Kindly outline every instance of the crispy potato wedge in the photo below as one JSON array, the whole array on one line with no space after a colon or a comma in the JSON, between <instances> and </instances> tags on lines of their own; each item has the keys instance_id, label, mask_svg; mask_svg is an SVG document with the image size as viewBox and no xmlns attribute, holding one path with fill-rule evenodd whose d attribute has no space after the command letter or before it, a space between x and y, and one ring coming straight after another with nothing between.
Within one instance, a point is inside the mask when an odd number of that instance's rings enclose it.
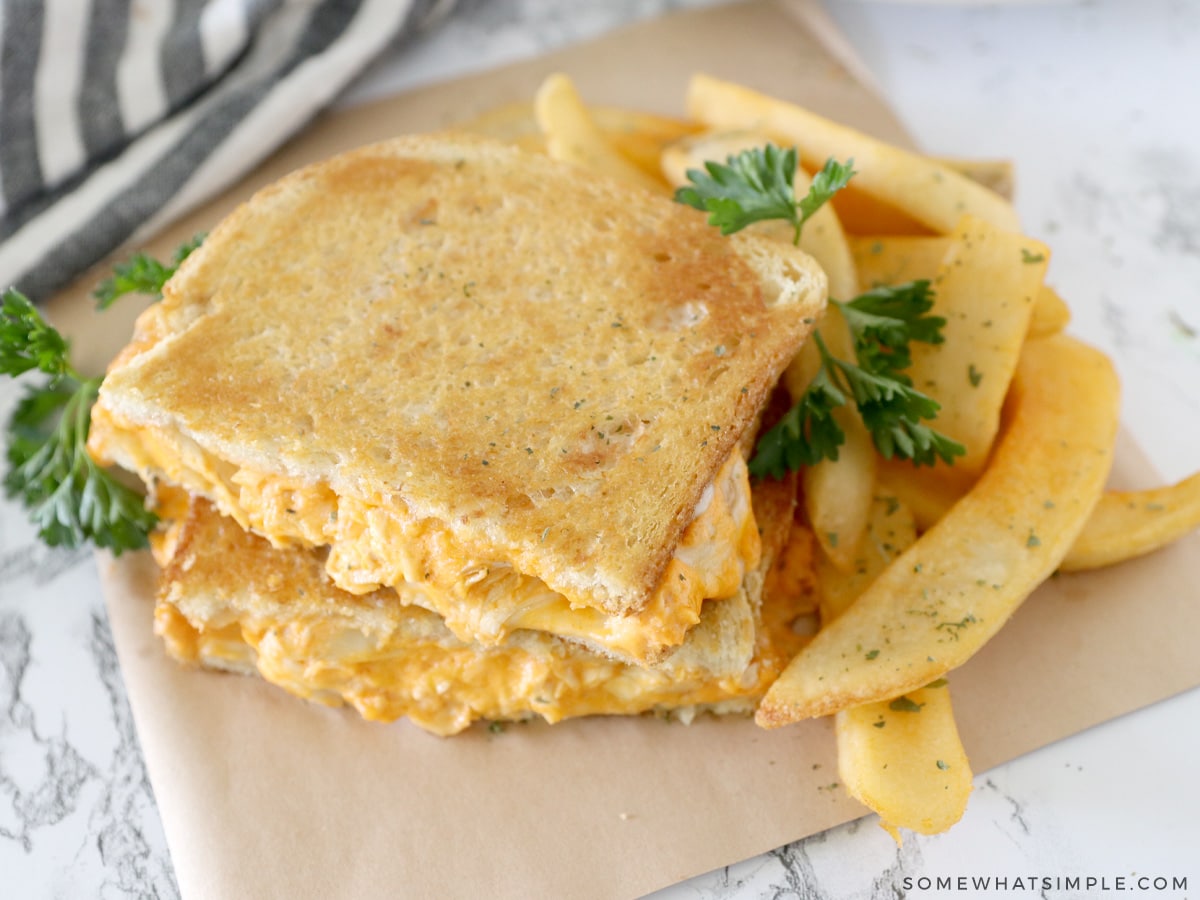
<instances>
[{"instance_id":1,"label":"crispy potato wedge","mask_svg":"<svg viewBox=\"0 0 1200 900\"><path fill-rule=\"evenodd\" d=\"M900 843L899 827L923 834L942 833L956 823L964 814L972 787L972 772L955 723L948 685L920 688L892 701L882 701L839 711L835 718L839 776L849 793L881 816L880 824Z\"/></svg>"},{"instance_id":2,"label":"crispy potato wedge","mask_svg":"<svg viewBox=\"0 0 1200 900\"><path fill-rule=\"evenodd\" d=\"M866 526L875 483L876 453L872 439L859 415L847 406L834 411L833 415L845 435L837 460L824 460L802 470L805 512L823 553L843 570L852 567L853 552ZM808 341L785 371L783 381L793 399L800 397L820 367L820 359L814 342ZM836 308L828 307L820 326L821 334L832 354L843 359L852 358L851 338L843 318Z\"/></svg>"},{"instance_id":3,"label":"crispy potato wedge","mask_svg":"<svg viewBox=\"0 0 1200 900\"><path fill-rule=\"evenodd\" d=\"M1104 494L1061 565L1062 571L1077 571L1102 567L1147 554L1169 544L1200 527L1200 472L1171 486L1141 491L1113 491Z\"/></svg>"},{"instance_id":4,"label":"crispy potato wedge","mask_svg":"<svg viewBox=\"0 0 1200 900\"><path fill-rule=\"evenodd\" d=\"M662 180L661 157L665 147L699 131L701 126L676 118L612 107L589 107L593 120L615 150L656 180Z\"/></svg>"},{"instance_id":5,"label":"crispy potato wedge","mask_svg":"<svg viewBox=\"0 0 1200 900\"><path fill-rule=\"evenodd\" d=\"M1010 160L988 160L938 156L933 158L943 165L954 170L991 191L1011 203L1014 193L1014 166Z\"/></svg>"},{"instance_id":6,"label":"crispy potato wedge","mask_svg":"<svg viewBox=\"0 0 1200 900\"><path fill-rule=\"evenodd\" d=\"M618 152L599 129L570 79L562 73L548 76L539 88L535 98L534 109L538 124L546 137L547 150L550 156L661 194L666 190L662 180L649 175Z\"/></svg>"},{"instance_id":7,"label":"crispy potato wedge","mask_svg":"<svg viewBox=\"0 0 1200 900\"><path fill-rule=\"evenodd\" d=\"M966 455L955 461L955 470L975 475L983 469L999 428L1001 410L1027 332L1033 305L1042 283L1049 253L1044 245L1018 234L998 230L982 219L968 216L961 221L934 280L935 296L932 313L946 318L942 343L912 345L912 364L907 373L916 387L942 404L933 427L966 446Z\"/></svg>"},{"instance_id":8,"label":"crispy potato wedge","mask_svg":"<svg viewBox=\"0 0 1200 900\"><path fill-rule=\"evenodd\" d=\"M933 235L934 231L903 211L856 188L852 185L834 197L832 202L847 233L853 235L918 236ZM995 193L1009 203L1012 199L1014 176L1012 162L1005 160L974 160L958 158L933 157L934 161L961 174Z\"/></svg>"},{"instance_id":9,"label":"crispy potato wedge","mask_svg":"<svg viewBox=\"0 0 1200 900\"><path fill-rule=\"evenodd\" d=\"M839 449L838 460L824 460L802 470L805 507L809 522L825 556L839 568L847 571L853 569L855 549L866 529L875 488L876 452L872 439L856 412L846 406L834 411L833 415L845 434L845 442Z\"/></svg>"},{"instance_id":10,"label":"crispy potato wedge","mask_svg":"<svg viewBox=\"0 0 1200 900\"><path fill-rule=\"evenodd\" d=\"M847 234L857 236L936 236L936 231L918 221L902 210L856 187L853 182L837 194L830 201L842 222Z\"/></svg>"},{"instance_id":11,"label":"crispy potato wedge","mask_svg":"<svg viewBox=\"0 0 1200 900\"><path fill-rule=\"evenodd\" d=\"M1067 304L1055 290L1044 283L1040 289L1034 304L1029 324L1028 337L1032 338L1048 336L1062 332L1070 322L1071 314Z\"/></svg>"},{"instance_id":12,"label":"crispy potato wedge","mask_svg":"<svg viewBox=\"0 0 1200 900\"><path fill-rule=\"evenodd\" d=\"M962 817L972 786L971 770L954 722L947 686L920 689L898 704L882 701L841 711L835 718L839 775L849 793L881 816L881 825L899 842L899 827L930 834L946 830ZM819 557L817 571L820 588L822 621L828 623L842 615L888 565L918 539L913 515L897 498L882 493L873 499L869 523L858 547L853 570L846 574ZM863 665L871 665L879 655L870 650L862 653Z\"/></svg>"},{"instance_id":13,"label":"crispy potato wedge","mask_svg":"<svg viewBox=\"0 0 1200 900\"><path fill-rule=\"evenodd\" d=\"M890 460L880 459L877 471L879 490L896 496L912 513L919 531L923 532L934 526L973 486L975 480L952 468L941 464L931 467L915 467L908 461L896 459Z\"/></svg>"},{"instance_id":14,"label":"crispy potato wedge","mask_svg":"<svg viewBox=\"0 0 1200 900\"><path fill-rule=\"evenodd\" d=\"M820 610L822 622L827 625L843 613L870 585L887 566L917 539L916 523L911 510L894 495L878 492L872 499L866 528L853 553L851 567L847 569L836 567L824 554L817 557L816 574L820 592Z\"/></svg>"},{"instance_id":15,"label":"crispy potato wedge","mask_svg":"<svg viewBox=\"0 0 1200 900\"><path fill-rule=\"evenodd\" d=\"M1142 556L1168 545L1200 527L1200 472L1171 486L1140 491L1109 491L1104 493L1060 566L1060 571L1069 572L1099 568ZM918 528L923 532L934 526L971 487L955 479L953 471L942 467L915 469L905 462L881 460L877 471L880 490L893 494L911 508Z\"/></svg>"},{"instance_id":16,"label":"crispy potato wedge","mask_svg":"<svg viewBox=\"0 0 1200 900\"><path fill-rule=\"evenodd\" d=\"M955 240L947 236L900 237L886 236L849 237L848 241L862 286L869 287L893 285L915 280L933 280Z\"/></svg>"},{"instance_id":17,"label":"crispy potato wedge","mask_svg":"<svg viewBox=\"0 0 1200 900\"><path fill-rule=\"evenodd\" d=\"M1014 379L1008 425L989 466L974 488L938 523L887 568L846 614L833 621L799 654L769 690L755 717L760 726L772 727L894 697L926 685L967 660L991 638L1031 592L1060 565L1100 497L1111 463L1118 417L1119 389L1113 366L1104 354L1063 335L1027 342ZM848 666L846 662L874 649L881 651L870 666Z\"/></svg>"},{"instance_id":18,"label":"crispy potato wedge","mask_svg":"<svg viewBox=\"0 0 1200 900\"><path fill-rule=\"evenodd\" d=\"M796 144L804 165L816 170L829 158L854 159L857 172L854 189L894 207L937 233L951 233L963 214L972 214L1004 230L1019 230L1019 222L1013 207L1003 198L951 168L936 161L886 143L815 114L796 105L782 102L744 87L703 75L694 75L689 85L686 108L692 117L710 127L723 130L760 130L786 145Z\"/></svg>"},{"instance_id":19,"label":"crispy potato wedge","mask_svg":"<svg viewBox=\"0 0 1200 900\"><path fill-rule=\"evenodd\" d=\"M913 237L896 237L874 235L863 237L847 237L861 285L868 288L880 285L893 285L920 279L933 280L953 240L945 236ZM1030 317L1027 337L1042 337L1061 332L1070 321L1069 307L1053 289L1043 283L1039 289Z\"/></svg>"}]
</instances>

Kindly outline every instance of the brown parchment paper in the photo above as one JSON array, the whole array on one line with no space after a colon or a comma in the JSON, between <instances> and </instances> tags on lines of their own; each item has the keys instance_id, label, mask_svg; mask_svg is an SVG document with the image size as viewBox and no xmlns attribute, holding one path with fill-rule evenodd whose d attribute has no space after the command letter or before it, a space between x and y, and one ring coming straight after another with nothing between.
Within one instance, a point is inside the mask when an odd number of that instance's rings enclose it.
<instances>
[{"instance_id":1,"label":"brown parchment paper","mask_svg":"<svg viewBox=\"0 0 1200 900\"><path fill-rule=\"evenodd\" d=\"M150 630L155 568L144 554L100 561L113 635L182 892L187 898L429 896L632 897L770 849L863 814L864 809L827 784L836 778L832 729L824 719L765 733L746 720L701 720L689 727L648 719L608 719L513 726L497 736L481 728L445 741L404 724L365 724L353 712L310 705L253 679L183 670L168 660ZM538 60L323 118L244 182L152 243L160 251L209 226L252 189L305 162L398 132L440 126L498 103L528 98L546 72L568 70L590 101L680 113L686 77L699 69L788 96L891 140L906 140L896 120L853 74L855 64L826 18L808 5L759 2L670 17ZM1165 551L1109 571L1053 579L1035 594L985 650L953 676L959 728L976 772L1200 683L1194 636L1200 629L1200 539L1195 536ZM87 278L51 306L94 365L100 365L126 337L134 311L117 309L94 321L83 298ZM1140 453L1126 440L1118 452L1114 483L1135 484L1154 479Z\"/></svg>"}]
</instances>

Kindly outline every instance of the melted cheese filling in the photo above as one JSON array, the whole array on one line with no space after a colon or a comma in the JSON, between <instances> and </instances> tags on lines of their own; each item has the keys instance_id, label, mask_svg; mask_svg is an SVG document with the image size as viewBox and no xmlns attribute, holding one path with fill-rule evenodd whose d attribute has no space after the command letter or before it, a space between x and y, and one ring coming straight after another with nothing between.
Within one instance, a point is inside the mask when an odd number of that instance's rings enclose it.
<instances>
[{"instance_id":1,"label":"melted cheese filling","mask_svg":"<svg viewBox=\"0 0 1200 900\"><path fill-rule=\"evenodd\" d=\"M329 545L326 570L338 588L361 595L386 585L395 588L403 603L420 606L438 614L459 641L496 647L517 629L527 629L570 638L618 659L646 666L662 659L699 620L703 601L731 597L758 561L762 548L751 507L748 474L740 452L733 452L702 497L654 593L640 611L623 617L573 603L537 578L520 572L504 561L477 560L463 550L440 521L405 519L401 504L365 501L336 494L326 485L257 472L222 461L182 435L152 426L123 427L102 404L94 413L90 450L137 472L147 483L162 478L213 501L221 512L280 547Z\"/></svg>"},{"instance_id":2,"label":"melted cheese filling","mask_svg":"<svg viewBox=\"0 0 1200 900\"><path fill-rule=\"evenodd\" d=\"M350 704L367 720L391 721L406 716L425 729L439 735L456 734L477 719L516 720L539 716L550 722L581 715L624 714L672 710L686 718L696 706L722 712L751 711L785 660L755 661L739 674L718 678L700 668L649 669L621 663L542 633L516 632L502 645L488 648L461 643L442 627L415 637L409 629L363 628L362 622L340 616L296 617L285 609L274 617L227 609L195 610L179 596L158 601L154 626L175 659L227 671L255 674L297 696L328 705Z\"/></svg>"}]
</instances>

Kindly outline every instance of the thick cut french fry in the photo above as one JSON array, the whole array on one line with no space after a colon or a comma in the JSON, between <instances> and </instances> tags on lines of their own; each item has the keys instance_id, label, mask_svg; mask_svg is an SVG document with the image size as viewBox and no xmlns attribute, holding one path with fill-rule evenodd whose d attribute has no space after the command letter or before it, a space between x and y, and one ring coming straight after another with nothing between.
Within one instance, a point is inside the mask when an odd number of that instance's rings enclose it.
<instances>
[{"instance_id":1,"label":"thick cut french fry","mask_svg":"<svg viewBox=\"0 0 1200 900\"><path fill-rule=\"evenodd\" d=\"M1119 387L1111 362L1101 353L1063 335L1027 342L1012 389L1009 423L990 464L974 488L881 575L847 612L823 629L771 687L757 712L756 721L767 728L897 696L926 685L967 660L989 640L1023 601L1061 563L1099 498L1111 463L1118 417ZM878 648L871 665L847 665L847 661Z\"/></svg>"},{"instance_id":2,"label":"thick cut french fry","mask_svg":"<svg viewBox=\"0 0 1200 900\"><path fill-rule=\"evenodd\" d=\"M595 106L590 108L595 122L605 132L614 135L620 134L637 135L652 139L660 145L654 155L654 163L657 168L660 154L666 145L701 131L702 126L697 123L683 119L639 110L631 110L617 107Z\"/></svg>"},{"instance_id":3,"label":"thick cut french fry","mask_svg":"<svg viewBox=\"0 0 1200 900\"><path fill-rule=\"evenodd\" d=\"M934 236L936 232L903 211L855 187L853 183L838 193L831 201L847 233L852 235L919 236Z\"/></svg>"},{"instance_id":4,"label":"thick cut french fry","mask_svg":"<svg viewBox=\"0 0 1200 900\"><path fill-rule=\"evenodd\" d=\"M666 186L659 180L647 174L623 156L610 144L592 118L570 79L560 73L548 77L542 84L537 93L534 106L537 122L546 136L547 149L550 156L661 194Z\"/></svg>"},{"instance_id":5,"label":"thick cut french fry","mask_svg":"<svg viewBox=\"0 0 1200 900\"><path fill-rule=\"evenodd\" d=\"M837 460L823 460L803 469L802 476L804 504L807 517L824 554L839 568L847 570L853 566L853 550L866 528L872 496L875 490L877 454L871 437L857 412L846 406L833 411L833 416L845 435ZM819 362L815 361L814 347L810 341L785 373L785 382L794 397L799 397ZM837 336L846 330L839 313L832 309L827 311L821 331L833 335L832 344L836 347L849 342ZM840 358L850 358L849 352L830 348Z\"/></svg>"},{"instance_id":6,"label":"thick cut french fry","mask_svg":"<svg viewBox=\"0 0 1200 900\"><path fill-rule=\"evenodd\" d=\"M933 280L952 243L952 239L946 236L912 237L865 236L847 238L861 284L867 288L882 285L893 285L915 280ZM1052 288L1044 284L1038 290L1029 321L1027 337L1042 337L1061 332L1070 321L1069 307Z\"/></svg>"},{"instance_id":7,"label":"thick cut french fry","mask_svg":"<svg viewBox=\"0 0 1200 900\"><path fill-rule=\"evenodd\" d=\"M847 569L838 568L823 555L817 557L816 574L820 591L820 610L822 622L827 625L844 612L870 585L887 566L917 539L917 528L912 512L895 496L884 492L873 497L866 528L853 553L851 567Z\"/></svg>"},{"instance_id":8,"label":"thick cut french fry","mask_svg":"<svg viewBox=\"0 0 1200 900\"><path fill-rule=\"evenodd\" d=\"M648 175L659 181L662 177L660 161L662 153L667 146L698 131L700 126L680 119L643 112L610 107L591 107L590 111L594 121L614 149Z\"/></svg>"},{"instance_id":9,"label":"thick cut french fry","mask_svg":"<svg viewBox=\"0 0 1200 900\"><path fill-rule=\"evenodd\" d=\"M1070 309L1066 303L1053 288L1043 284L1035 301L1030 320L1028 334L1029 338L1045 337L1062 332L1070 321Z\"/></svg>"},{"instance_id":10,"label":"thick cut french fry","mask_svg":"<svg viewBox=\"0 0 1200 900\"><path fill-rule=\"evenodd\" d=\"M884 236L848 237L848 242L862 285L867 288L884 285L894 285L916 280L933 280L954 243L953 238L946 236L902 237Z\"/></svg>"},{"instance_id":11,"label":"thick cut french fry","mask_svg":"<svg viewBox=\"0 0 1200 900\"><path fill-rule=\"evenodd\" d=\"M1084 528L1061 565L1062 571L1076 571L1106 566L1149 553L1169 544L1200 527L1200 472L1172 486L1142 491L1108 491L1100 500Z\"/></svg>"},{"instance_id":12,"label":"thick cut french fry","mask_svg":"<svg viewBox=\"0 0 1200 900\"><path fill-rule=\"evenodd\" d=\"M1014 168L1011 160L985 160L954 157L933 157L936 161L960 173L1011 203L1014 190Z\"/></svg>"},{"instance_id":13,"label":"thick cut french fry","mask_svg":"<svg viewBox=\"0 0 1200 900\"><path fill-rule=\"evenodd\" d=\"M841 407L832 414L846 437L836 460L824 460L803 469L804 503L809 522L825 555L843 570L852 567L853 551L865 529L874 490L877 454L871 437L859 415L848 407ZM814 342L809 341L785 372L783 380L793 398L800 398L821 364ZM849 333L841 314L834 308L828 308L819 328L831 352L842 359L852 358Z\"/></svg>"},{"instance_id":14,"label":"thick cut french fry","mask_svg":"<svg viewBox=\"0 0 1200 900\"><path fill-rule=\"evenodd\" d=\"M1172 543L1200 526L1200 472L1174 485L1141 491L1111 491L1104 493L1060 566L1060 571L1069 572L1100 568L1150 553ZM955 479L953 471L939 467L932 469L915 469L901 461L881 461L877 473L880 490L893 494L911 508L918 528L923 532L936 524L971 487Z\"/></svg>"},{"instance_id":15,"label":"thick cut french fry","mask_svg":"<svg viewBox=\"0 0 1200 900\"><path fill-rule=\"evenodd\" d=\"M971 770L954 723L947 686L920 689L898 704L882 701L838 712L835 722L840 779L849 793L881 816L881 824L899 842L898 827L929 834L946 830L962 817L971 789ZM820 586L822 622L828 623L844 613L890 563L918 539L912 513L896 498L882 493L873 499L869 523L856 552L853 570L846 574L819 557L817 571ZM862 655L863 665L872 665L879 655L868 649Z\"/></svg>"},{"instance_id":16,"label":"thick cut french fry","mask_svg":"<svg viewBox=\"0 0 1200 900\"><path fill-rule=\"evenodd\" d=\"M802 470L805 508L811 526L825 556L843 571L853 569L855 549L866 529L875 485L876 452L870 435L856 412L848 407L841 407L832 413L845 435L845 442L840 446L838 460L824 460Z\"/></svg>"},{"instance_id":17,"label":"thick cut french fry","mask_svg":"<svg viewBox=\"0 0 1200 900\"><path fill-rule=\"evenodd\" d=\"M840 711L835 718L839 775L849 793L881 816L881 825L900 843L899 827L923 834L943 833L963 817L972 787L972 772L954 720L948 685L915 690L894 701L883 701Z\"/></svg>"},{"instance_id":18,"label":"thick cut french fry","mask_svg":"<svg viewBox=\"0 0 1200 900\"><path fill-rule=\"evenodd\" d=\"M808 520L825 555L841 568L848 569L852 564L853 551L866 526L875 483L876 453L871 437L858 414L846 406L834 411L833 415L846 437L836 461L824 460L803 470L804 502ZM793 398L800 398L821 365L814 342L809 341L784 372L783 382ZM839 358L852 359L851 335L837 308L829 307L821 323L820 331L831 353Z\"/></svg>"},{"instance_id":19,"label":"thick cut french fry","mask_svg":"<svg viewBox=\"0 0 1200 900\"><path fill-rule=\"evenodd\" d=\"M999 427L1001 409L1027 332L1032 309L1044 276L1049 251L1044 245L1018 234L1000 231L981 219L964 216L934 280L935 298L932 313L946 318L942 344L913 344L909 376L917 389L933 397L942 406L932 427L965 445L966 455L955 461L955 469L974 475L983 469Z\"/></svg>"},{"instance_id":20,"label":"thick cut french fry","mask_svg":"<svg viewBox=\"0 0 1200 900\"><path fill-rule=\"evenodd\" d=\"M934 234L933 230L896 207L851 186L837 194L832 202L847 233L856 235L921 236ZM956 171L995 193L1008 202L1012 201L1013 173L1012 165L1009 161L957 159L933 157L934 161Z\"/></svg>"},{"instance_id":21,"label":"thick cut french fry","mask_svg":"<svg viewBox=\"0 0 1200 900\"><path fill-rule=\"evenodd\" d=\"M712 128L760 130L787 145L795 144L805 165L817 169L830 157L855 160L855 188L902 211L940 234L952 231L963 214L973 214L1002 229L1016 231L1020 226L1013 207L1000 196L941 163L886 143L808 111L741 86L696 74L688 85L687 110L692 117Z\"/></svg>"},{"instance_id":22,"label":"thick cut french fry","mask_svg":"<svg viewBox=\"0 0 1200 900\"><path fill-rule=\"evenodd\" d=\"M933 527L970 489L975 481L954 468L939 464L933 467L915 467L908 461L893 459L879 461L877 476L880 490L894 495L911 510L918 529L923 532Z\"/></svg>"}]
</instances>

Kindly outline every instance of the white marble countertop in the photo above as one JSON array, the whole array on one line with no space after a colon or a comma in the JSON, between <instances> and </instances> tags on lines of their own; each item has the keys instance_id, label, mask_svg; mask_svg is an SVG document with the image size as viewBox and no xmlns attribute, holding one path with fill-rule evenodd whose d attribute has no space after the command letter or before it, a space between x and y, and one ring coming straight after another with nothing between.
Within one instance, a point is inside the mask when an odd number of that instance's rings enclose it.
<instances>
[{"instance_id":1,"label":"white marble countertop","mask_svg":"<svg viewBox=\"0 0 1200 900\"><path fill-rule=\"evenodd\" d=\"M1125 384L1124 421L1168 480L1183 477L1200 463L1200 6L1182 0L1104 1L1079 4L1003 4L990 7L831 2L830 10L877 78L886 97L926 148L944 154L1011 157L1018 164L1018 208L1028 228L1055 249L1050 278L1073 306L1072 331L1113 355ZM1200 895L1200 830L1193 812L1200 803L1200 690L1195 690L978 775L967 818L946 836L908 839L901 850L867 818L661 892L663 898L948 896L967 891L924 889L920 878L1006 876L1008 887L977 895L1093 896L1113 891L1120 876L1127 891L1177 898ZM20 510L0 500L0 897L174 897L178 892L114 654L94 566L88 552L52 552L38 546ZM605 4L546 0L460 0L459 10L443 28L389 54L354 88L346 103L497 64L598 34L625 21L696 2L625 0ZM1107 884L1072 891L1053 878L1106 877ZM0 414L7 415L16 392L0 381Z\"/></svg>"}]
</instances>

